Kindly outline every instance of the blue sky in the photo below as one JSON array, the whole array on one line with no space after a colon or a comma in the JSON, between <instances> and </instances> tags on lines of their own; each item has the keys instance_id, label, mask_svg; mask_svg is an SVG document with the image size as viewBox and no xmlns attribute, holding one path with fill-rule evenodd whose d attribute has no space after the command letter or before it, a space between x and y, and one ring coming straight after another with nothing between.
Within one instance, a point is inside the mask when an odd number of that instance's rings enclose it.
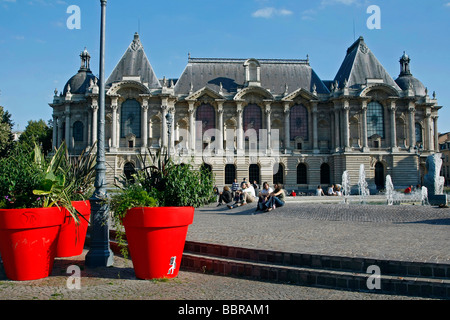
<instances>
[{"instance_id":1,"label":"blue sky","mask_svg":"<svg viewBox=\"0 0 450 320\"><path fill-rule=\"evenodd\" d=\"M412 73L428 87L430 94L436 90L439 105L444 106L440 113L439 132L450 132L450 37L450 0L380 0L376 1L358 0L226 0L183 0L161 1L137 0L109 0L107 8L107 48L106 75L110 74L132 40L134 32L138 31L151 63L158 77L179 78L187 63L188 53L193 57L242 58L269 58L304 59L308 54L314 71L324 80L334 79L348 48L360 35L395 80L400 72L399 59L405 50L410 57ZM17 129L23 130L29 120L50 119L52 110L48 105L52 100L54 88L61 91L68 79L76 73L80 65L79 53L86 47L91 54L91 70L98 75L100 0L0 0L0 102L12 115ZM68 29L66 23L71 14L66 12L69 5L78 5L81 11L81 29ZM366 8L376 4L381 10L381 29L370 30L366 25L370 15Z\"/></svg>"}]
</instances>

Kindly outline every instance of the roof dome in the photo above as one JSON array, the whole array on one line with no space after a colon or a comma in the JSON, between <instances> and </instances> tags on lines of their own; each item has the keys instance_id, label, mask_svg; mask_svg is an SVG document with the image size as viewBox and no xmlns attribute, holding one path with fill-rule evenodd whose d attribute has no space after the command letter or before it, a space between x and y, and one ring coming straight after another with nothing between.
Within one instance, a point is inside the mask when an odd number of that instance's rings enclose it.
<instances>
[{"instance_id":1,"label":"roof dome","mask_svg":"<svg viewBox=\"0 0 450 320\"><path fill-rule=\"evenodd\" d=\"M416 96L425 96L427 95L425 85L424 87L423 83L416 78L411 75L404 75L395 80L399 87L403 90L407 90L411 87L413 91Z\"/></svg>"},{"instance_id":2,"label":"roof dome","mask_svg":"<svg viewBox=\"0 0 450 320\"><path fill-rule=\"evenodd\" d=\"M69 90L73 94L85 94L89 87L90 87L91 81L96 82L98 80L93 74L90 69L90 56L86 48L80 55L81 61L81 66L77 74L70 78L66 84L63 91L64 96Z\"/></svg>"},{"instance_id":3,"label":"roof dome","mask_svg":"<svg viewBox=\"0 0 450 320\"><path fill-rule=\"evenodd\" d=\"M426 96L427 94L425 86L416 78L412 74L410 70L410 63L411 59L404 51L402 58L401 56L400 61L401 71L399 77L395 81L402 90L406 90L410 89L414 91L415 96Z\"/></svg>"}]
</instances>

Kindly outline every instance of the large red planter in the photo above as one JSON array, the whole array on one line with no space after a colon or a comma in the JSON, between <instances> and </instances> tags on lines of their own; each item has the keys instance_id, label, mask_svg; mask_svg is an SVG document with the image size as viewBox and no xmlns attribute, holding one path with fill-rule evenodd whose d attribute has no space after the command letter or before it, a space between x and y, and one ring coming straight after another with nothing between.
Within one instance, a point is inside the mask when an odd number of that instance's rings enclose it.
<instances>
[{"instance_id":1,"label":"large red planter","mask_svg":"<svg viewBox=\"0 0 450 320\"><path fill-rule=\"evenodd\" d=\"M181 262L186 238L189 225L193 223L194 213L195 209L192 207L157 207L155 208L134 208L129 210L123 220L130 254L136 277L140 279L146 279L173 278L177 276Z\"/></svg>"},{"instance_id":2,"label":"large red planter","mask_svg":"<svg viewBox=\"0 0 450 320\"><path fill-rule=\"evenodd\" d=\"M79 222L78 226L70 213L64 208L65 216L64 222L62 225L57 247L56 257L69 257L78 256L82 254L84 247L91 211L90 200L85 201L78 201L72 202L73 207L84 217L79 217Z\"/></svg>"},{"instance_id":3,"label":"large red planter","mask_svg":"<svg viewBox=\"0 0 450 320\"><path fill-rule=\"evenodd\" d=\"M19 281L35 280L47 277L51 274L53 266L60 229L64 219L63 210L56 207L51 208L23 209L0 210L0 251L6 275L10 280Z\"/></svg>"}]
</instances>

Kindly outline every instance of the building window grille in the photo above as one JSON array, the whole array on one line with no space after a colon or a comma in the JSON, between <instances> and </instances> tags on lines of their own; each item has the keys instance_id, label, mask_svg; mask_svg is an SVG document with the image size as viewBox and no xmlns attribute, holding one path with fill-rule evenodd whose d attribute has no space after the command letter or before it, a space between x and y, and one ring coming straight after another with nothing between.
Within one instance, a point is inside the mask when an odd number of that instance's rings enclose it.
<instances>
[{"instance_id":1,"label":"building window grille","mask_svg":"<svg viewBox=\"0 0 450 320\"><path fill-rule=\"evenodd\" d=\"M202 140L202 139L207 131L211 129L215 129L216 128L215 119L215 111L214 107L209 104L203 104L197 108L196 114L196 118L197 124L200 127L197 127L197 140ZM207 135L211 138L211 134Z\"/></svg>"},{"instance_id":2,"label":"building window grille","mask_svg":"<svg viewBox=\"0 0 450 320\"><path fill-rule=\"evenodd\" d=\"M419 123L416 123L415 125L415 129L416 143L421 143L423 142L422 127Z\"/></svg>"},{"instance_id":3,"label":"building window grille","mask_svg":"<svg viewBox=\"0 0 450 320\"><path fill-rule=\"evenodd\" d=\"M82 142L83 140L83 136L84 126L82 122L78 121L76 121L73 126L73 137L75 142Z\"/></svg>"},{"instance_id":4,"label":"building window grille","mask_svg":"<svg viewBox=\"0 0 450 320\"><path fill-rule=\"evenodd\" d=\"M374 135L378 135L382 138L384 138L384 113L383 106L377 102L372 102L368 104L367 115L367 127L368 137L370 137Z\"/></svg>"},{"instance_id":5,"label":"building window grille","mask_svg":"<svg viewBox=\"0 0 450 320\"><path fill-rule=\"evenodd\" d=\"M131 134L135 135L137 138L141 138L141 108L139 102L133 99L131 100L127 100L122 104L121 111L121 127L120 125L121 133L121 137L124 138Z\"/></svg>"},{"instance_id":6,"label":"building window grille","mask_svg":"<svg viewBox=\"0 0 450 320\"><path fill-rule=\"evenodd\" d=\"M243 117L244 133L246 133L250 135L253 134L248 130L255 130L258 139L259 141L259 130L262 129L262 113L261 109L258 105L254 104L249 104L244 110ZM246 135L245 139L248 140L248 136Z\"/></svg>"},{"instance_id":7,"label":"building window grille","mask_svg":"<svg viewBox=\"0 0 450 320\"><path fill-rule=\"evenodd\" d=\"M291 140L296 140L294 139L301 137L304 141L308 141L309 136L308 135L308 112L306 108L302 105L297 105L292 107L290 113L290 134Z\"/></svg>"}]
</instances>

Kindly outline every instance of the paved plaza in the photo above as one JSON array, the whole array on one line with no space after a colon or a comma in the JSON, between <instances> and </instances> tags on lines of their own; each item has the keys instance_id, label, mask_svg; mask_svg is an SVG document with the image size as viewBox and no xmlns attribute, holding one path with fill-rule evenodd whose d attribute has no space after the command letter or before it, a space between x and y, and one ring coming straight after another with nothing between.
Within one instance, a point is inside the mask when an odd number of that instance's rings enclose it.
<instances>
[{"instance_id":1,"label":"paved plaza","mask_svg":"<svg viewBox=\"0 0 450 320\"><path fill-rule=\"evenodd\" d=\"M304 201L290 198L285 207L270 212L254 214L255 205L249 205L230 210L226 206L216 207L216 204L196 210L194 222L189 229L187 240L217 244L291 252L322 254L337 256L366 257L410 261L450 263L450 209L444 208L404 205L399 206L343 204L336 202L323 203ZM135 278L131 262L116 256L114 267L90 269L84 267L85 250L82 256L65 259L56 259L52 276L41 280L21 282L8 281L0 270L0 300L403 300L420 299L413 297L375 294L307 287L263 281L258 281L182 271L176 279L164 281L143 281ZM81 269L81 288L70 290L67 286L67 268L71 265L78 265Z\"/></svg>"}]
</instances>

